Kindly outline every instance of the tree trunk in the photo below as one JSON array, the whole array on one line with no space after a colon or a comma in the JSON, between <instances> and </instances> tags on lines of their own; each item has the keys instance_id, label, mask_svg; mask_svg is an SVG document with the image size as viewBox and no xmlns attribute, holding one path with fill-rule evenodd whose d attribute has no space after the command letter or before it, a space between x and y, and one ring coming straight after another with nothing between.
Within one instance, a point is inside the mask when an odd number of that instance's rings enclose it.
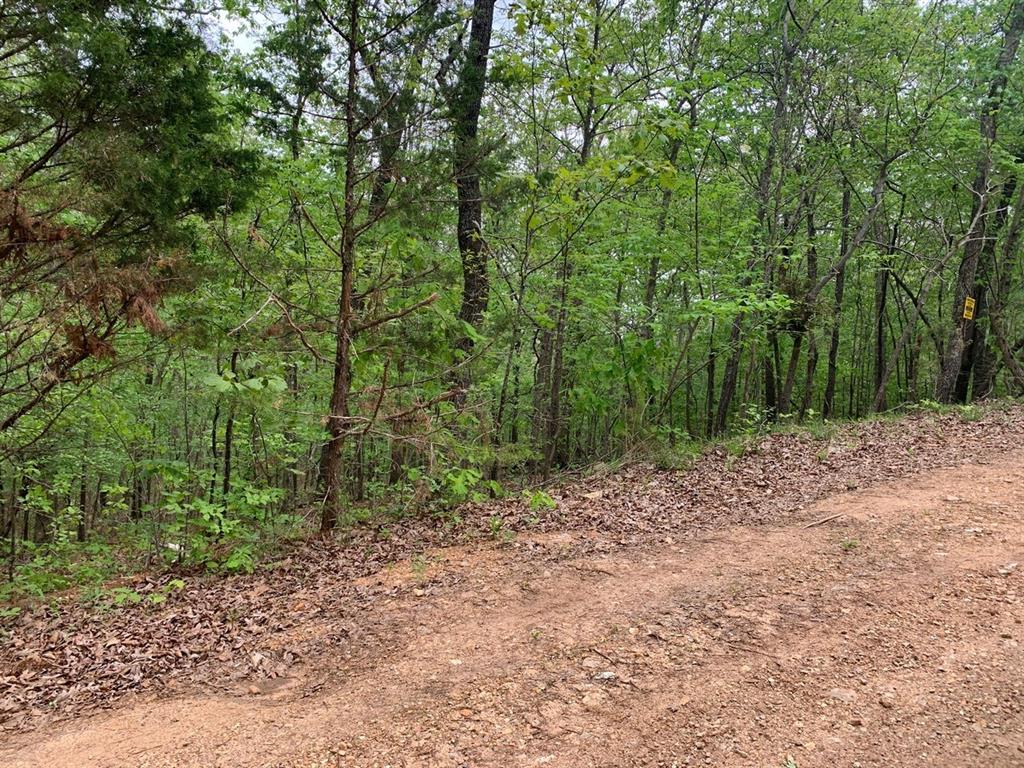
<instances>
[{"instance_id":1,"label":"tree trunk","mask_svg":"<svg viewBox=\"0 0 1024 768\"><path fill-rule=\"evenodd\" d=\"M874 391L878 391L883 378L886 360L885 351L885 321L887 310L888 288L888 268L884 265L877 270L875 277L875 313L874 336Z\"/></svg>"},{"instance_id":2,"label":"tree trunk","mask_svg":"<svg viewBox=\"0 0 1024 768\"><path fill-rule=\"evenodd\" d=\"M776 88L776 96L764 162L757 177L757 219L760 242L760 252L767 275L769 271L771 228L769 220L769 207L772 181L788 114L788 100L792 77L792 65L798 49L798 41L793 41L790 36L790 26L792 6L786 4L781 21L781 38L782 54L780 79ZM741 340L743 320L741 313L733 321L730 337L730 355L725 368L714 428L715 435L723 434L726 430L729 412L737 385L742 345ZM774 382L769 388L768 377L775 377L769 359L765 356L766 407L771 415L776 407ZM747 266L748 273L754 268L756 262L752 257ZM749 280L743 280L744 288L749 284Z\"/></svg>"},{"instance_id":3,"label":"tree trunk","mask_svg":"<svg viewBox=\"0 0 1024 768\"><path fill-rule=\"evenodd\" d=\"M716 350L714 344L714 322L713 318L710 333L711 341L708 352L706 367L706 383L704 425L704 435L711 436L714 432L716 363Z\"/></svg>"},{"instance_id":4,"label":"tree trunk","mask_svg":"<svg viewBox=\"0 0 1024 768\"><path fill-rule=\"evenodd\" d=\"M936 386L935 399L944 403L952 402L957 394L957 379L974 333L975 321L965 310L967 298L976 298L975 286L978 263L985 246L990 181L992 165L992 151L997 135L997 121L1007 80L1007 71L1014 61L1024 29L1024 0L1014 0L1008 19L1008 24L979 122L981 144L975 177L971 187L973 199L971 225L967 236L955 286L953 308L953 330L950 336Z\"/></svg>"},{"instance_id":5,"label":"tree trunk","mask_svg":"<svg viewBox=\"0 0 1024 768\"><path fill-rule=\"evenodd\" d=\"M560 278L560 287L557 317L551 351L550 382L547 416L545 420L545 438L542 468L542 478L546 481L549 477L551 469L556 459L559 440L562 432L562 395L564 371L564 348L568 311L568 285L571 274L571 265L568 252L568 243L563 247L563 254Z\"/></svg>"},{"instance_id":6,"label":"tree trunk","mask_svg":"<svg viewBox=\"0 0 1024 768\"><path fill-rule=\"evenodd\" d=\"M979 323L1000 300L998 295L1000 278L997 263L996 245L999 234L1006 225L1010 206L1015 193L1016 179L1011 176L1003 186L999 204L995 212L991 236L987 237L984 249L980 259L978 280L976 280L977 304L975 315L975 326L969 351L965 356L957 384L959 397L962 386L962 399L967 400L967 387L970 386L971 395L974 400L982 399L989 395L994 387L997 353L983 323ZM1007 240L1011 239L1012 233L1007 232Z\"/></svg>"},{"instance_id":7,"label":"tree trunk","mask_svg":"<svg viewBox=\"0 0 1024 768\"><path fill-rule=\"evenodd\" d=\"M450 107L452 115L454 139L454 174L457 191L458 213L457 236L463 271L463 293L458 319L475 329L479 327L489 299L488 253L482 230L482 199L480 179L481 149L478 142L479 120L486 81L487 65L490 47L495 0L474 0L469 41L460 75L451 98ZM474 345L471 335L461 333L456 346L467 353Z\"/></svg>"},{"instance_id":8,"label":"tree trunk","mask_svg":"<svg viewBox=\"0 0 1024 768\"><path fill-rule=\"evenodd\" d=\"M742 330L742 315L738 314L733 320L731 327L729 344L730 354L723 375L715 420L713 427L712 434L717 436L725 433L732 401L736 391L742 352L741 334Z\"/></svg>"},{"instance_id":9,"label":"tree trunk","mask_svg":"<svg viewBox=\"0 0 1024 768\"><path fill-rule=\"evenodd\" d=\"M787 365L786 373L779 397L779 415L789 415L792 410L792 397L795 386L796 376L804 338L806 331L792 334L792 344L789 361Z\"/></svg>"},{"instance_id":10,"label":"tree trunk","mask_svg":"<svg viewBox=\"0 0 1024 768\"><path fill-rule=\"evenodd\" d=\"M822 414L824 419L832 418L835 411L835 394L837 382L837 370L842 314L842 307L845 288L845 265L842 265L836 274L834 291L835 305L828 357L826 386L823 399ZM846 253L849 237L851 191L849 185L844 185L842 200L840 248L840 254Z\"/></svg>"},{"instance_id":11,"label":"tree trunk","mask_svg":"<svg viewBox=\"0 0 1024 768\"><path fill-rule=\"evenodd\" d=\"M1009 371L1019 391L1024 391L1024 369L1014 356L1021 347L1023 342L1013 345L1008 342L1002 321L1002 311L1010 291L1012 275L1015 269L1015 263L1019 256L1019 247L1021 236L1024 231L1024 184L1018 188L1014 206L1014 214L1003 242L998 278L992 292L990 318L991 332L995 346ZM989 375L992 380L986 391L991 391L994 385L995 369L994 364Z\"/></svg>"},{"instance_id":12,"label":"tree trunk","mask_svg":"<svg viewBox=\"0 0 1024 768\"><path fill-rule=\"evenodd\" d=\"M872 409L876 413L884 410L886 403L886 386L890 377L896 368L899 357L911 338L915 329L917 319L921 316L923 307L926 300L933 281L938 273L937 269L928 273L922 285L917 299L908 318L901 337L895 345L876 383Z\"/></svg>"},{"instance_id":13,"label":"tree trunk","mask_svg":"<svg viewBox=\"0 0 1024 768\"><path fill-rule=\"evenodd\" d=\"M804 389L799 411L799 418L801 423L810 409L814 392L814 387L815 377L819 354L816 339L812 331L808 331L808 350L804 384Z\"/></svg>"},{"instance_id":14,"label":"tree trunk","mask_svg":"<svg viewBox=\"0 0 1024 768\"><path fill-rule=\"evenodd\" d=\"M225 425L223 470L222 485L222 495L225 499L230 492L231 484L234 424L235 420L236 402L232 400ZM232 352L230 367L231 372L237 376L237 361L240 352L236 347Z\"/></svg>"},{"instance_id":15,"label":"tree trunk","mask_svg":"<svg viewBox=\"0 0 1024 768\"><path fill-rule=\"evenodd\" d=\"M356 177L356 157L359 128L355 111L356 98L359 21L358 0L349 0L348 7L347 63L348 67L345 119L346 130L344 195L342 233L340 249L341 279L335 328L336 345L328 423L328 436L322 450L320 466L320 481L323 506L321 516L321 536L329 536L337 524L341 505L341 466L344 441L348 428L349 398L351 383L351 348L353 328L353 290L355 247L355 220L358 204L355 193Z\"/></svg>"}]
</instances>

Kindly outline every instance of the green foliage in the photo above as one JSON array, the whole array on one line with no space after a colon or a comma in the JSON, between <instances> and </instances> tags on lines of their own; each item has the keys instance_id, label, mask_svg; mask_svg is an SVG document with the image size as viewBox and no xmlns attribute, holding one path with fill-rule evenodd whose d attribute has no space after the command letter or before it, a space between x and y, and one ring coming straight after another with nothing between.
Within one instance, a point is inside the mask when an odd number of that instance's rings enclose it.
<instances>
[{"instance_id":1,"label":"green foliage","mask_svg":"<svg viewBox=\"0 0 1024 768\"><path fill-rule=\"evenodd\" d=\"M0 337L0 475L14 539L13 580L0 597L18 599L78 587L90 591L145 566L251 572L283 537L308 534L325 500L324 449L340 445L337 497L341 524L387 526L392 515L436 515L457 524L462 504L522 494L535 521L556 503L538 487L564 472L641 457L673 469L690 466L707 440L723 441L730 467L776 429L825 439L835 421L910 408L974 420L986 412L975 405L941 405L930 398L963 303L953 290L970 241L986 243L971 283L986 288L958 401L1014 394L1022 388L996 339L1014 345L1024 327L1020 243L1021 64L1002 58L1008 3L937 9L923 4L697 5L512 2L494 32L472 162L480 181L487 309L471 322L461 308L470 258L457 237L455 132L452 94L464 63L467 7L362 5L354 21L343 3L227 3L249 31L244 52L217 35L206 4L17 0L0 18ZM979 136L979 113L1003 64L1007 83L995 142ZM985 166L985 238L968 237L979 195L969 184ZM354 49L340 33L353 20L359 29ZM499 539L510 526L495 520L487 528ZM358 76L347 81L352 51Z\"/></svg>"},{"instance_id":2,"label":"green foliage","mask_svg":"<svg viewBox=\"0 0 1024 768\"><path fill-rule=\"evenodd\" d=\"M66 539L55 543L39 544L29 541L22 542L24 551L21 561L14 567L12 580L0 585L0 602L8 603L18 600L43 598L50 593L59 592L73 588L89 592L98 588L105 582L122 572L122 567L117 561L115 547L109 544L92 541L79 546Z\"/></svg>"},{"instance_id":3,"label":"green foliage","mask_svg":"<svg viewBox=\"0 0 1024 768\"><path fill-rule=\"evenodd\" d=\"M557 508L557 504L552 497L541 489L527 490L522 493L527 500L530 510L534 512L553 510Z\"/></svg>"},{"instance_id":4,"label":"green foliage","mask_svg":"<svg viewBox=\"0 0 1024 768\"><path fill-rule=\"evenodd\" d=\"M120 608L144 603L154 606L164 603L169 596L185 588L185 582L180 579L172 579L155 591L151 591L144 595L128 587L119 586L99 591L95 599L108 608Z\"/></svg>"},{"instance_id":5,"label":"green foliage","mask_svg":"<svg viewBox=\"0 0 1024 768\"><path fill-rule=\"evenodd\" d=\"M488 518L488 525L489 535L494 539L503 543L507 543L514 539L515 535L514 531L507 528L504 520L501 516L495 515Z\"/></svg>"},{"instance_id":6,"label":"green foliage","mask_svg":"<svg viewBox=\"0 0 1024 768\"><path fill-rule=\"evenodd\" d=\"M986 409L983 405L974 403L966 404L948 404L940 403L930 399L924 399L911 405L909 409L937 415L953 414L966 421L976 421L986 414Z\"/></svg>"},{"instance_id":7,"label":"green foliage","mask_svg":"<svg viewBox=\"0 0 1024 768\"><path fill-rule=\"evenodd\" d=\"M475 501L482 501L486 496L476 490L482 478L482 472L474 467L453 469L446 472L441 489L445 505L455 505L471 498Z\"/></svg>"}]
</instances>

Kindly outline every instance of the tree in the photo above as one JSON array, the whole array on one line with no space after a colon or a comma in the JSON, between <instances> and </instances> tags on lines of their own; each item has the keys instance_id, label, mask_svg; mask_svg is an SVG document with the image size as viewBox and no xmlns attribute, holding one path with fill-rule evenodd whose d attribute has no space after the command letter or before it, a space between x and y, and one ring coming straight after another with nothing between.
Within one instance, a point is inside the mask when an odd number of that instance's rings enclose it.
<instances>
[{"instance_id":1,"label":"tree","mask_svg":"<svg viewBox=\"0 0 1024 768\"><path fill-rule=\"evenodd\" d=\"M961 402L1024 392L1024 281L1021 270L1024 121L1018 48L1023 23L1019 0L959 5L811 0L755 4L720 0L555 0L547 2L324 0L227 4L245 46L216 38L214 7L204 2L17 2L0 9L0 155L0 334L0 530L9 536L13 576L33 567L28 551L83 557L89 545L145 542L115 561L171 560L218 569L250 569L266 541L318 517L321 534L380 515L449 512L462 501L506 492L588 464L813 418L853 418L918 402L932 392ZM967 296L975 301L974 319L962 318Z\"/></svg>"},{"instance_id":2,"label":"tree","mask_svg":"<svg viewBox=\"0 0 1024 768\"><path fill-rule=\"evenodd\" d=\"M1008 70L1014 63L1024 30L1024 1L1014 0L1010 8L1001 45L979 119L980 145L975 176L970 188L972 203L970 225L956 279L953 309L953 328L948 341L935 391L936 400L941 402L962 401L966 399L965 385L957 389L957 379L966 382L970 377L971 348L976 346L973 339L977 320L975 316L979 294L976 278L980 258L986 249L986 234L989 228L993 156L996 147L998 120L1008 79ZM975 306L969 307L968 300Z\"/></svg>"},{"instance_id":3,"label":"tree","mask_svg":"<svg viewBox=\"0 0 1024 768\"><path fill-rule=\"evenodd\" d=\"M470 20L469 39L460 57L457 49L450 55L461 60L461 68L456 83L446 88L453 134L453 170L457 193L457 236L463 275L462 297L458 319L476 332L487 307L490 287L488 268L487 244L483 232L483 202L480 177L484 149L478 138L480 117L487 77L487 65L491 42L495 0L474 0ZM455 345L466 354L473 348L472 335L462 332ZM438 79L444 82L443 70Z\"/></svg>"},{"instance_id":4,"label":"tree","mask_svg":"<svg viewBox=\"0 0 1024 768\"><path fill-rule=\"evenodd\" d=\"M143 4L24 3L6 8L0 17L0 62L4 75L4 97L0 112L3 165L0 196L0 300L5 351L0 378L0 431L10 430L75 376L74 393L115 366L115 336L135 323L156 334L164 328L156 309L163 296L187 279L192 217L217 215L245 206L256 168L256 154L233 147L213 76L215 57L183 21L163 18Z\"/></svg>"}]
</instances>

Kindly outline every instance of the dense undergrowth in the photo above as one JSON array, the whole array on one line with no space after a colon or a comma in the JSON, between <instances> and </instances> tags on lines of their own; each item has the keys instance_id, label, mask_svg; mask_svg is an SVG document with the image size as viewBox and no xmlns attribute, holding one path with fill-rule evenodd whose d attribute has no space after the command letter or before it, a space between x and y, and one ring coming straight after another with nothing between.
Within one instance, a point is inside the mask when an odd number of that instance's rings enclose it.
<instances>
[{"instance_id":1,"label":"dense undergrowth","mask_svg":"<svg viewBox=\"0 0 1024 768\"><path fill-rule=\"evenodd\" d=\"M93 528L84 542L76 538L81 511L73 506L45 510L51 520L44 542L23 541L20 556L7 564L7 578L0 588L0 616L14 616L22 607L55 596L66 596L109 608L146 601L161 602L166 595L158 592L143 596L128 587L137 574L199 574L220 575L254 572L317 534L312 510L281 511L280 490L245 486L232 491L224 502L210 503L204 495L192 496L174 484L182 475L164 474L165 490L160 507L147 510L143 520L131 520L124 500L125 488L107 488L107 505L101 513L107 524ZM639 443L615 460L570 469L547 484L536 485L526 475L503 483L485 479L481 468L467 467L449 470L443 477L429 479L429 495L417 499L414 486L400 487L386 503L352 506L335 538L343 541L360 528L383 530L408 518L431 520L442 526L456 527L461 524L460 507L515 497L538 515L555 507L550 490L580 477L617 471L627 465L648 463L660 469L690 470L704 452L721 450L732 460L756 452L763 437L789 434L821 443L820 456L828 456L828 443L851 422L815 420L798 423L769 421L752 411L733 435L719 440L678 442L650 441ZM953 416L964 422L976 421L993 412L1014 407L1015 401L1007 400L948 407L928 400L874 416L872 420L890 421L921 414ZM500 540L512 535L499 514L488 518L488 535ZM45 505L48 497L40 485L28 492L28 502Z\"/></svg>"}]
</instances>

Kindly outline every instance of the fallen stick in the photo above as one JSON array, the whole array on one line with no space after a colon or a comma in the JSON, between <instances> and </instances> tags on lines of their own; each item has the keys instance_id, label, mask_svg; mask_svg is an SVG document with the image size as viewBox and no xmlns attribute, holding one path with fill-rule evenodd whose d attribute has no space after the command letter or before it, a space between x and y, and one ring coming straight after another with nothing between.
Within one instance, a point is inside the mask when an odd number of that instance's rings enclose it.
<instances>
[{"instance_id":1,"label":"fallen stick","mask_svg":"<svg viewBox=\"0 0 1024 768\"><path fill-rule=\"evenodd\" d=\"M595 647L591 647L591 651L596 654L600 656L613 665L618 666L620 662L612 658L597 648Z\"/></svg>"},{"instance_id":2,"label":"fallen stick","mask_svg":"<svg viewBox=\"0 0 1024 768\"><path fill-rule=\"evenodd\" d=\"M804 525L801 527L804 529L812 528L830 521L843 516L845 513L840 512Z\"/></svg>"}]
</instances>

